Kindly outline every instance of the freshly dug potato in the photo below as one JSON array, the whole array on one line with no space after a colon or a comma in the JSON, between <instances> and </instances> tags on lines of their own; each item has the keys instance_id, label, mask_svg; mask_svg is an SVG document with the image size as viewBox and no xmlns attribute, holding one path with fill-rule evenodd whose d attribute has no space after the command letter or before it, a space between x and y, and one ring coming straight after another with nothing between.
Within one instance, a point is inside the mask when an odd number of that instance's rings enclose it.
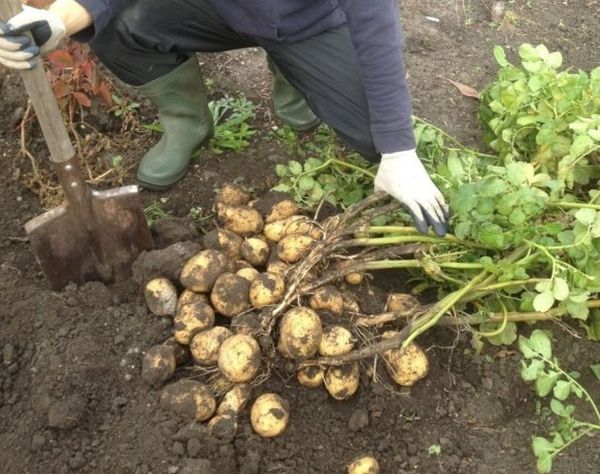
<instances>
[{"instance_id":1,"label":"freshly dug potato","mask_svg":"<svg viewBox=\"0 0 600 474\"><path fill-rule=\"evenodd\" d=\"M299 234L288 234L279 241L277 247L277 251L279 259L287 263L295 263L302 259L310 250L311 246L315 243L314 239L307 235Z\"/></svg>"},{"instance_id":2,"label":"freshly dug potato","mask_svg":"<svg viewBox=\"0 0 600 474\"><path fill-rule=\"evenodd\" d=\"M342 294L343 304L344 311L352 314L356 314L362 312L358 302L356 298L353 294L348 291L342 291L341 294Z\"/></svg>"},{"instance_id":3,"label":"freshly dug potato","mask_svg":"<svg viewBox=\"0 0 600 474\"><path fill-rule=\"evenodd\" d=\"M360 272L353 272L346 275L345 274L345 279L347 283L354 285L358 285L359 284L363 281L364 277L364 273Z\"/></svg>"},{"instance_id":4,"label":"freshly dug potato","mask_svg":"<svg viewBox=\"0 0 600 474\"><path fill-rule=\"evenodd\" d=\"M232 389L235 385L226 377L220 373L215 376L211 377L208 384L213 394L217 396L223 396Z\"/></svg>"},{"instance_id":5,"label":"freshly dug potato","mask_svg":"<svg viewBox=\"0 0 600 474\"><path fill-rule=\"evenodd\" d=\"M238 428L237 416L233 413L224 413L222 414L218 414L211 419L208 424L208 430L211 436L214 438L224 442L229 442L234 439Z\"/></svg>"},{"instance_id":6,"label":"freshly dug potato","mask_svg":"<svg viewBox=\"0 0 600 474\"><path fill-rule=\"evenodd\" d=\"M241 256L241 248L243 240L240 236L226 229L215 229L207 233L203 238L203 244L206 249L213 249L221 252L231 260L238 260Z\"/></svg>"},{"instance_id":7,"label":"freshly dug potato","mask_svg":"<svg viewBox=\"0 0 600 474\"><path fill-rule=\"evenodd\" d=\"M196 364L203 365L216 365L220 347L224 340L232 335L231 331L227 328L222 326L217 326L197 333L192 339L190 345L191 356Z\"/></svg>"},{"instance_id":8,"label":"freshly dug potato","mask_svg":"<svg viewBox=\"0 0 600 474\"><path fill-rule=\"evenodd\" d=\"M284 235L297 234L302 234L307 235L316 240L320 240L323 236L323 232L317 223L307 218L302 219L297 219L290 222L284 231Z\"/></svg>"},{"instance_id":9,"label":"freshly dug potato","mask_svg":"<svg viewBox=\"0 0 600 474\"><path fill-rule=\"evenodd\" d=\"M241 276L230 273L224 273L219 276L216 281L210 295L210 299L216 311L224 316L232 317L241 313L250 307L249 292L250 282Z\"/></svg>"},{"instance_id":10,"label":"freshly dug potato","mask_svg":"<svg viewBox=\"0 0 600 474\"><path fill-rule=\"evenodd\" d=\"M216 402L209 389L203 384L196 381L183 379L165 387L162 391L160 400L161 408L172 411L185 418L200 421L204 421L210 418L216 410Z\"/></svg>"},{"instance_id":11,"label":"freshly dug potato","mask_svg":"<svg viewBox=\"0 0 600 474\"><path fill-rule=\"evenodd\" d=\"M327 326L323 331L323 335L319 347L319 353L323 356L337 356L345 354L349 352L353 349L355 340L351 332L347 329L341 326Z\"/></svg>"},{"instance_id":12,"label":"freshly dug potato","mask_svg":"<svg viewBox=\"0 0 600 474\"><path fill-rule=\"evenodd\" d=\"M245 278L248 282L252 282L260 273L259 271L252 267L248 267L240 269L235 274Z\"/></svg>"},{"instance_id":13,"label":"freshly dug potato","mask_svg":"<svg viewBox=\"0 0 600 474\"><path fill-rule=\"evenodd\" d=\"M269 256L269 247L267 243L259 238L253 237L254 238L249 238L243 241L241 248L241 255L245 260L255 267L261 267L265 265Z\"/></svg>"},{"instance_id":14,"label":"freshly dug potato","mask_svg":"<svg viewBox=\"0 0 600 474\"><path fill-rule=\"evenodd\" d=\"M309 301L310 307L316 311L325 311L338 316L342 314L344 309L344 302L342 294L339 290L332 285L326 285L316 289Z\"/></svg>"},{"instance_id":15,"label":"freshly dug potato","mask_svg":"<svg viewBox=\"0 0 600 474\"><path fill-rule=\"evenodd\" d=\"M247 237L261 232L263 228L264 224L262 216L257 210L247 206L229 206L218 204L218 218L224 228L244 237Z\"/></svg>"},{"instance_id":16,"label":"freshly dug potato","mask_svg":"<svg viewBox=\"0 0 600 474\"><path fill-rule=\"evenodd\" d=\"M203 330L211 328L214 324L215 319L215 315L213 310L209 304L201 302L188 304L181 307L174 319L174 337L177 342L181 344L188 345L195 334Z\"/></svg>"},{"instance_id":17,"label":"freshly dug potato","mask_svg":"<svg viewBox=\"0 0 600 474\"><path fill-rule=\"evenodd\" d=\"M228 184L220 189L215 198L215 202L227 205L235 206L247 204L251 199L251 195L242 187L238 185L232 184Z\"/></svg>"},{"instance_id":18,"label":"freshly dug potato","mask_svg":"<svg viewBox=\"0 0 600 474\"><path fill-rule=\"evenodd\" d=\"M311 388L317 388L323 384L323 370L318 366L310 366L299 369L297 373L297 379L300 384L306 387Z\"/></svg>"},{"instance_id":19,"label":"freshly dug potato","mask_svg":"<svg viewBox=\"0 0 600 474\"><path fill-rule=\"evenodd\" d=\"M289 404L281 397L274 393L266 393L257 398L252 406L250 416L251 424L255 432L262 437L274 437L283 433L287 426L289 419Z\"/></svg>"},{"instance_id":20,"label":"freshly dug potato","mask_svg":"<svg viewBox=\"0 0 600 474\"><path fill-rule=\"evenodd\" d=\"M246 268L253 268L251 264L245 261L245 260L240 259L233 262L232 261L231 269L233 273L237 273L238 271L243 269Z\"/></svg>"},{"instance_id":21,"label":"freshly dug potato","mask_svg":"<svg viewBox=\"0 0 600 474\"><path fill-rule=\"evenodd\" d=\"M157 316L171 316L175 314L177 303L177 291L173 283L169 280L165 278L156 278L151 280L146 284L144 294L146 303L150 311Z\"/></svg>"},{"instance_id":22,"label":"freshly dug potato","mask_svg":"<svg viewBox=\"0 0 600 474\"><path fill-rule=\"evenodd\" d=\"M180 281L185 288L198 292L205 293L210 292L217 278L222 274L229 271L231 264L230 260L221 252L213 249L207 249L200 252L187 261L181 272Z\"/></svg>"},{"instance_id":23,"label":"freshly dug potato","mask_svg":"<svg viewBox=\"0 0 600 474\"><path fill-rule=\"evenodd\" d=\"M398 384L402 386L412 386L427 375L429 367L428 358L422 348L415 343L411 343L407 347L403 349L399 347L395 349L391 349L382 353L384 359L386 363L387 370L391 378ZM382 339L387 339L392 337L398 333L395 331L387 331L382 334Z\"/></svg>"},{"instance_id":24,"label":"freshly dug potato","mask_svg":"<svg viewBox=\"0 0 600 474\"><path fill-rule=\"evenodd\" d=\"M177 302L177 306L176 310L178 313L182 306L187 304L199 302L203 302L208 303L208 298L206 294L202 293L198 293L191 290L185 289L181 294Z\"/></svg>"},{"instance_id":25,"label":"freshly dug potato","mask_svg":"<svg viewBox=\"0 0 600 474\"><path fill-rule=\"evenodd\" d=\"M379 474L380 468L378 461L374 458L370 456L362 456L353 460L348 466L348 474Z\"/></svg>"},{"instance_id":26,"label":"freshly dug potato","mask_svg":"<svg viewBox=\"0 0 600 474\"><path fill-rule=\"evenodd\" d=\"M298 212L298 206L291 196L287 193L276 191L269 191L254 204L254 208L258 210L264 218L265 223L269 223L290 217Z\"/></svg>"},{"instance_id":27,"label":"freshly dug potato","mask_svg":"<svg viewBox=\"0 0 600 474\"><path fill-rule=\"evenodd\" d=\"M249 385L241 383L243 384L236 384L231 390L226 393L217 408L217 414L224 414L228 412L239 414L245 407L251 396L251 389Z\"/></svg>"},{"instance_id":28,"label":"freshly dug potato","mask_svg":"<svg viewBox=\"0 0 600 474\"><path fill-rule=\"evenodd\" d=\"M253 307L258 308L277 303L282 297L285 291L285 283L282 277L278 275L265 272L260 274L249 284L249 296L250 302Z\"/></svg>"},{"instance_id":29,"label":"freshly dug potato","mask_svg":"<svg viewBox=\"0 0 600 474\"><path fill-rule=\"evenodd\" d=\"M295 307L286 312L280 323L279 332L278 348L281 354L285 357L296 359L304 359L314 356L318 351L323 332L320 318L312 309L305 307Z\"/></svg>"},{"instance_id":30,"label":"freshly dug potato","mask_svg":"<svg viewBox=\"0 0 600 474\"><path fill-rule=\"evenodd\" d=\"M230 327L233 332L237 334L241 334L252 335L257 334L261 331L260 320L256 312L246 312L232 318L231 322Z\"/></svg>"},{"instance_id":31,"label":"freshly dug potato","mask_svg":"<svg viewBox=\"0 0 600 474\"><path fill-rule=\"evenodd\" d=\"M273 242L277 242L285 235L287 229L291 223L297 220L306 220L307 218L301 215L294 215L287 218L274 221L264 225L263 233L268 240Z\"/></svg>"},{"instance_id":32,"label":"freshly dug potato","mask_svg":"<svg viewBox=\"0 0 600 474\"><path fill-rule=\"evenodd\" d=\"M253 379L256 375L260 367L261 359L261 351L258 343L252 336L240 334L236 334L228 338L223 342L219 351L218 362L219 369L229 380L235 383L247 382Z\"/></svg>"},{"instance_id":33,"label":"freshly dug potato","mask_svg":"<svg viewBox=\"0 0 600 474\"><path fill-rule=\"evenodd\" d=\"M286 263L279 260L269 262L266 268L267 273L274 274L284 278L287 274L290 268L290 265Z\"/></svg>"},{"instance_id":34,"label":"freshly dug potato","mask_svg":"<svg viewBox=\"0 0 600 474\"><path fill-rule=\"evenodd\" d=\"M385 311L389 311L396 312L405 313L411 310L418 308L420 305L419 301L411 295L402 293L393 293L388 296L386 304Z\"/></svg>"},{"instance_id":35,"label":"freshly dug potato","mask_svg":"<svg viewBox=\"0 0 600 474\"><path fill-rule=\"evenodd\" d=\"M147 350L143 356L142 361L141 376L145 383L154 387L160 387L173 376L176 366L176 362L175 353L173 348L165 345L156 345Z\"/></svg>"},{"instance_id":36,"label":"freshly dug potato","mask_svg":"<svg viewBox=\"0 0 600 474\"><path fill-rule=\"evenodd\" d=\"M164 347L165 346L173 348L176 364L178 366L185 365L190 361L191 357L190 351L188 346L183 345L177 342L174 337L172 337L163 342Z\"/></svg>"},{"instance_id":37,"label":"freshly dug potato","mask_svg":"<svg viewBox=\"0 0 600 474\"><path fill-rule=\"evenodd\" d=\"M350 364L344 365L339 367L335 366L330 367L325 371L324 380L325 386L329 394L336 400L344 400L355 394L359 386L360 371L358 363L355 362Z\"/></svg>"}]
</instances>

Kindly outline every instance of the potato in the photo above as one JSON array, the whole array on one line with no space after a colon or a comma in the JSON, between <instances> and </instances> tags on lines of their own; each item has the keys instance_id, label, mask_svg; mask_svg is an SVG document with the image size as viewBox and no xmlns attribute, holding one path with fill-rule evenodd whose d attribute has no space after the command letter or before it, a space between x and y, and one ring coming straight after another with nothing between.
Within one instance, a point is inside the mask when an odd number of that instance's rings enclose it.
<instances>
[{"instance_id":1,"label":"potato","mask_svg":"<svg viewBox=\"0 0 600 474\"><path fill-rule=\"evenodd\" d=\"M323 384L323 370L318 366L308 366L298 370L297 375L297 379L300 384L306 387L311 388L317 388Z\"/></svg>"},{"instance_id":2,"label":"potato","mask_svg":"<svg viewBox=\"0 0 600 474\"><path fill-rule=\"evenodd\" d=\"M249 292L250 282L241 276L230 273L224 273L219 276L216 281L210 295L210 299L216 311L222 315L230 318L243 312L250 307Z\"/></svg>"},{"instance_id":3,"label":"potato","mask_svg":"<svg viewBox=\"0 0 600 474\"><path fill-rule=\"evenodd\" d=\"M251 396L251 389L249 385L241 383L243 384L236 384L231 390L226 393L217 408L217 414L224 414L230 412L237 415L244 409Z\"/></svg>"},{"instance_id":4,"label":"potato","mask_svg":"<svg viewBox=\"0 0 600 474\"><path fill-rule=\"evenodd\" d=\"M223 442L231 442L235 437L238 427L237 416L232 413L226 413L222 414L218 414L209 421L208 426L208 431L212 437Z\"/></svg>"},{"instance_id":5,"label":"potato","mask_svg":"<svg viewBox=\"0 0 600 474\"><path fill-rule=\"evenodd\" d=\"M241 245L241 256L248 262L255 267L261 267L265 265L269 256L269 247L267 243L259 238L254 237L246 239Z\"/></svg>"},{"instance_id":6,"label":"potato","mask_svg":"<svg viewBox=\"0 0 600 474\"><path fill-rule=\"evenodd\" d=\"M356 298L353 294L348 291L342 291L341 294L342 294L343 304L344 311L352 314L356 314L362 312L358 302Z\"/></svg>"},{"instance_id":7,"label":"potato","mask_svg":"<svg viewBox=\"0 0 600 474\"><path fill-rule=\"evenodd\" d=\"M232 318L231 322L230 327L233 332L237 334L242 334L251 335L258 334L261 330L260 320L256 312L246 312Z\"/></svg>"},{"instance_id":8,"label":"potato","mask_svg":"<svg viewBox=\"0 0 600 474\"><path fill-rule=\"evenodd\" d=\"M316 240L320 240L323 236L323 232L318 224L311 220L307 218L297 219L290 222L284 231L284 235L297 234L302 234L307 235Z\"/></svg>"},{"instance_id":9,"label":"potato","mask_svg":"<svg viewBox=\"0 0 600 474\"><path fill-rule=\"evenodd\" d=\"M218 373L217 375L210 378L208 384L212 392L213 393L218 396L222 396L234 388L235 384L222 374Z\"/></svg>"},{"instance_id":10,"label":"potato","mask_svg":"<svg viewBox=\"0 0 600 474\"><path fill-rule=\"evenodd\" d=\"M405 349L400 347L388 350L382 353L390 377L398 384L402 386L412 386L427 375L429 366L428 359L422 348L415 343L410 343ZM396 331L387 331L382 334L382 339L388 339L398 334Z\"/></svg>"},{"instance_id":11,"label":"potato","mask_svg":"<svg viewBox=\"0 0 600 474\"><path fill-rule=\"evenodd\" d=\"M299 234L290 234L285 236L278 242L277 251L279 259L287 263L295 263L297 262L307 255L315 241L314 239L307 235Z\"/></svg>"},{"instance_id":12,"label":"potato","mask_svg":"<svg viewBox=\"0 0 600 474\"><path fill-rule=\"evenodd\" d=\"M256 375L260 367L261 359L261 351L257 342L252 336L240 334L236 334L228 338L223 342L219 351L218 362L218 366L222 373L231 381L235 383L246 382L252 380Z\"/></svg>"},{"instance_id":13,"label":"potato","mask_svg":"<svg viewBox=\"0 0 600 474\"><path fill-rule=\"evenodd\" d=\"M360 371L358 363L354 361L354 363L338 366L329 367L325 372L324 379L325 386L329 394L336 400L344 400L352 396L357 390L359 386Z\"/></svg>"},{"instance_id":14,"label":"potato","mask_svg":"<svg viewBox=\"0 0 600 474\"><path fill-rule=\"evenodd\" d=\"M188 346L183 345L177 342L174 337L172 337L163 342L164 347L165 346L173 348L176 364L178 366L185 365L190 361L191 357L190 351Z\"/></svg>"},{"instance_id":15,"label":"potato","mask_svg":"<svg viewBox=\"0 0 600 474\"><path fill-rule=\"evenodd\" d=\"M251 305L256 308L259 308L277 303L282 297L285 291L285 282L281 276L266 272L258 275L249 285L249 297Z\"/></svg>"},{"instance_id":16,"label":"potato","mask_svg":"<svg viewBox=\"0 0 600 474\"><path fill-rule=\"evenodd\" d=\"M378 461L374 458L370 456L362 456L354 459L348 466L348 474L379 474L380 468Z\"/></svg>"},{"instance_id":17,"label":"potato","mask_svg":"<svg viewBox=\"0 0 600 474\"><path fill-rule=\"evenodd\" d=\"M318 351L323 332L320 318L312 309L305 307L295 307L286 312L280 323L279 332L278 348L281 354L285 357L296 359L302 359L314 356Z\"/></svg>"},{"instance_id":18,"label":"potato","mask_svg":"<svg viewBox=\"0 0 600 474\"><path fill-rule=\"evenodd\" d=\"M235 275L241 276L241 277L246 279L249 283L253 281L260 273L259 271L254 268L250 266L249 267L243 268L237 271Z\"/></svg>"},{"instance_id":19,"label":"potato","mask_svg":"<svg viewBox=\"0 0 600 474\"><path fill-rule=\"evenodd\" d=\"M247 204L251 198L250 194L243 188L241 186L233 184L228 184L220 189L215 198L215 202L227 205L235 206Z\"/></svg>"},{"instance_id":20,"label":"potato","mask_svg":"<svg viewBox=\"0 0 600 474\"><path fill-rule=\"evenodd\" d=\"M360 272L353 272L346 275L345 274L345 279L347 283L354 285L358 285L359 284L363 281L364 277L364 273Z\"/></svg>"},{"instance_id":21,"label":"potato","mask_svg":"<svg viewBox=\"0 0 600 474\"><path fill-rule=\"evenodd\" d=\"M268 273L277 275L283 278L286 276L290 268L290 265L286 263L279 260L269 262L266 268L267 272Z\"/></svg>"},{"instance_id":22,"label":"potato","mask_svg":"<svg viewBox=\"0 0 600 474\"><path fill-rule=\"evenodd\" d=\"M177 291L173 283L169 280L165 278L156 278L151 280L146 284L144 294L146 303L150 311L157 316L170 316L175 315L177 303Z\"/></svg>"},{"instance_id":23,"label":"potato","mask_svg":"<svg viewBox=\"0 0 600 474\"><path fill-rule=\"evenodd\" d=\"M257 398L251 409L250 418L252 427L256 433L262 437L274 437L283 433L287 426L289 418L289 404L281 397L274 393L266 393Z\"/></svg>"},{"instance_id":24,"label":"potato","mask_svg":"<svg viewBox=\"0 0 600 474\"><path fill-rule=\"evenodd\" d=\"M298 207L296 203L289 194L277 191L269 191L254 203L254 208L258 210L264 218L265 223L270 223L290 217L298 212Z\"/></svg>"},{"instance_id":25,"label":"potato","mask_svg":"<svg viewBox=\"0 0 600 474\"><path fill-rule=\"evenodd\" d=\"M263 233L268 240L273 242L277 242L285 235L287 229L291 223L297 220L306 220L307 218L301 215L294 215L287 218L274 221L264 225Z\"/></svg>"},{"instance_id":26,"label":"potato","mask_svg":"<svg viewBox=\"0 0 600 474\"><path fill-rule=\"evenodd\" d=\"M206 303L198 302L196 303L188 304L181 307L174 319L174 337L177 342L181 344L188 345L195 334L203 330L211 328L214 324L215 316L213 309Z\"/></svg>"},{"instance_id":27,"label":"potato","mask_svg":"<svg viewBox=\"0 0 600 474\"><path fill-rule=\"evenodd\" d=\"M163 409L172 411L185 418L200 421L204 421L210 418L216 410L216 402L209 389L203 384L197 381L182 379L163 388L160 400L160 404Z\"/></svg>"},{"instance_id":28,"label":"potato","mask_svg":"<svg viewBox=\"0 0 600 474\"><path fill-rule=\"evenodd\" d=\"M336 325L327 327L323 330L323 335L319 347L319 353L323 356L337 356L345 354L349 352L353 349L355 339L350 331L342 326L334 326Z\"/></svg>"},{"instance_id":29,"label":"potato","mask_svg":"<svg viewBox=\"0 0 600 474\"><path fill-rule=\"evenodd\" d=\"M217 278L222 274L230 270L231 262L223 253L213 249L206 249L195 255L186 262L181 271L180 280L183 286L188 289L198 292L205 293L210 292Z\"/></svg>"},{"instance_id":30,"label":"potato","mask_svg":"<svg viewBox=\"0 0 600 474\"><path fill-rule=\"evenodd\" d=\"M221 252L231 260L238 260L241 256L241 250L243 239L235 233L225 229L215 229L207 233L203 238L203 244L206 249L213 249Z\"/></svg>"},{"instance_id":31,"label":"potato","mask_svg":"<svg viewBox=\"0 0 600 474\"><path fill-rule=\"evenodd\" d=\"M173 348L165 345L156 345L147 350L143 356L142 361L141 376L145 383L154 387L160 387L175 374L176 362L175 353Z\"/></svg>"},{"instance_id":32,"label":"potato","mask_svg":"<svg viewBox=\"0 0 600 474\"><path fill-rule=\"evenodd\" d=\"M247 237L261 232L263 228L264 224L262 216L257 210L247 206L229 206L218 204L218 220L223 224L224 228L244 237Z\"/></svg>"},{"instance_id":33,"label":"potato","mask_svg":"<svg viewBox=\"0 0 600 474\"><path fill-rule=\"evenodd\" d=\"M190 343L190 347L191 355L195 363L201 365L216 365L220 347L224 340L232 335L231 331L227 328L222 326L215 326L213 328L198 332L192 339Z\"/></svg>"},{"instance_id":34,"label":"potato","mask_svg":"<svg viewBox=\"0 0 600 474\"><path fill-rule=\"evenodd\" d=\"M385 311L405 313L419 307L420 305L419 301L411 295L402 293L393 293L388 296L386 304Z\"/></svg>"},{"instance_id":35,"label":"potato","mask_svg":"<svg viewBox=\"0 0 600 474\"><path fill-rule=\"evenodd\" d=\"M311 297L309 303L311 308L317 311L322 310L338 316L342 314L344 309L344 302L342 294L338 289L331 285L327 285L322 287L317 288Z\"/></svg>"},{"instance_id":36,"label":"potato","mask_svg":"<svg viewBox=\"0 0 600 474\"><path fill-rule=\"evenodd\" d=\"M181 294L177 302L177 306L176 311L178 312L181 308L184 305L192 303L201 302L208 303L208 298L206 294L202 293L198 293L191 290L185 289Z\"/></svg>"}]
</instances>

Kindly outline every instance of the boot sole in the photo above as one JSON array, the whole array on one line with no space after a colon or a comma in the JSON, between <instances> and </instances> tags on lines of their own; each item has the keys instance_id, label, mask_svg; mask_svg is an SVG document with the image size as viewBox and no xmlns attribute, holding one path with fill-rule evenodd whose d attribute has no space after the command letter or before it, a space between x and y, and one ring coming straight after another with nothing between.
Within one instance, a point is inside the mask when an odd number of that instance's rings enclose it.
<instances>
[{"instance_id":1,"label":"boot sole","mask_svg":"<svg viewBox=\"0 0 600 474\"><path fill-rule=\"evenodd\" d=\"M175 177L167 183L163 183L159 184L146 181L138 176L137 180L140 186L144 189L152 191L164 191L169 189L175 185L178 182L187 174L189 167L188 167Z\"/></svg>"}]
</instances>

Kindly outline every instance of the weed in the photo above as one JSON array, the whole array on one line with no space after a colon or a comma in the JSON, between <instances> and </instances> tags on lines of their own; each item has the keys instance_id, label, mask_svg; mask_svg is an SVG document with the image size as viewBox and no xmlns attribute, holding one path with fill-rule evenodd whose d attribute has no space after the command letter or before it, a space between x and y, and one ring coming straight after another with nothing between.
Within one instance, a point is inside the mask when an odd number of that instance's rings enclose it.
<instances>
[{"instance_id":1,"label":"weed","mask_svg":"<svg viewBox=\"0 0 600 474\"><path fill-rule=\"evenodd\" d=\"M241 151L249 145L249 139L257 132L247 123L255 118L255 108L254 104L243 96L237 97L233 97L226 95L218 100L209 102L208 106L212 114L214 126L214 136L211 142L211 150L215 153L220 153L225 150L229 150L237 152Z\"/></svg>"},{"instance_id":2,"label":"weed","mask_svg":"<svg viewBox=\"0 0 600 474\"><path fill-rule=\"evenodd\" d=\"M112 98L114 105L110 110L115 117L119 117L124 118L130 114L134 112L139 108L141 104L137 102L130 102L125 99L113 94Z\"/></svg>"},{"instance_id":3,"label":"weed","mask_svg":"<svg viewBox=\"0 0 600 474\"><path fill-rule=\"evenodd\" d=\"M168 198L161 198L160 200L156 201L144 209L144 213L148 224L151 228L158 220L169 217L171 214L169 211L165 210L163 206L168 200Z\"/></svg>"}]
</instances>

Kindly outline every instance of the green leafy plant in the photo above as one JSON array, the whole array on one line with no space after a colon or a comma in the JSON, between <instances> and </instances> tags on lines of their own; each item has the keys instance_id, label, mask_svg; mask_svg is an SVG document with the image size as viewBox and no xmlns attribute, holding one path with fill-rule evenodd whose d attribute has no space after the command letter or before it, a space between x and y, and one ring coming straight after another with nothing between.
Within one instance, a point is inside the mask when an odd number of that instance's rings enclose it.
<instances>
[{"instance_id":1,"label":"green leafy plant","mask_svg":"<svg viewBox=\"0 0 600 474\"><path fill-rule=\"evenodd\" d=\"M111 109L111 111L115 117L124 117L131 113L135 112L142 105L137 102L130 102L123 98L113 94L112 98L114 105Z\"/></svg>"},{"instance_id":2,"label":"green leafy plant","mask_svg":"<svg viewBox=\"0 0 600 474\"><path fill-rule=\"evenodd\" d=\"M542 330L534 330L529 338L523 336L519 336L519 347L523 357L521 374L524 380L534 383L536 394L541 397L550 397L549 405L552 413L560 419L554 430L548 437L537 436L533 438L532 445L533 451L537 459L537 470L541 473L547 473L551 471L553 459L565 449L582 437L600 431L600 411L597 404L588 391L578 382L579 374L574 372L567 372L561 367L557 358L552 355L552 348L550 336ZM593 422L583 421L578 415L579 409L573 404L568 403L569 399L574 397L585 400L588 404L595 419Z\"/></svg>"},{"instance_id":3,"label":"green leafy plant","mask_svg":"<svg viewBox=\"0 0 600 474\"><path fill-rule=\"evenodd\" d=\"M249 139L257 132L247 123L255 118L255 108L254 104L243 96L237 97L233 97L226 95L222 98L214 101L210 101L208 105L213 118L214 128L214 136L211 142L211 150L216 153L220 153L224 150L229 150L239 152L246 148L249 144Z\"/></svg>"},{"instance_id":4,"label":"green leafy plant","mask_svg":"<svg viewBox=\"0 0 600 474\"><path fill-rule=\"evenodd\" d=\"M145 208L144 209L144 213L148 224L151 228L158 220L169 217L171 214L170 212L164 209L164 205L168 200L168 198L161 198Z\"/></svg>"}]
</instances>

